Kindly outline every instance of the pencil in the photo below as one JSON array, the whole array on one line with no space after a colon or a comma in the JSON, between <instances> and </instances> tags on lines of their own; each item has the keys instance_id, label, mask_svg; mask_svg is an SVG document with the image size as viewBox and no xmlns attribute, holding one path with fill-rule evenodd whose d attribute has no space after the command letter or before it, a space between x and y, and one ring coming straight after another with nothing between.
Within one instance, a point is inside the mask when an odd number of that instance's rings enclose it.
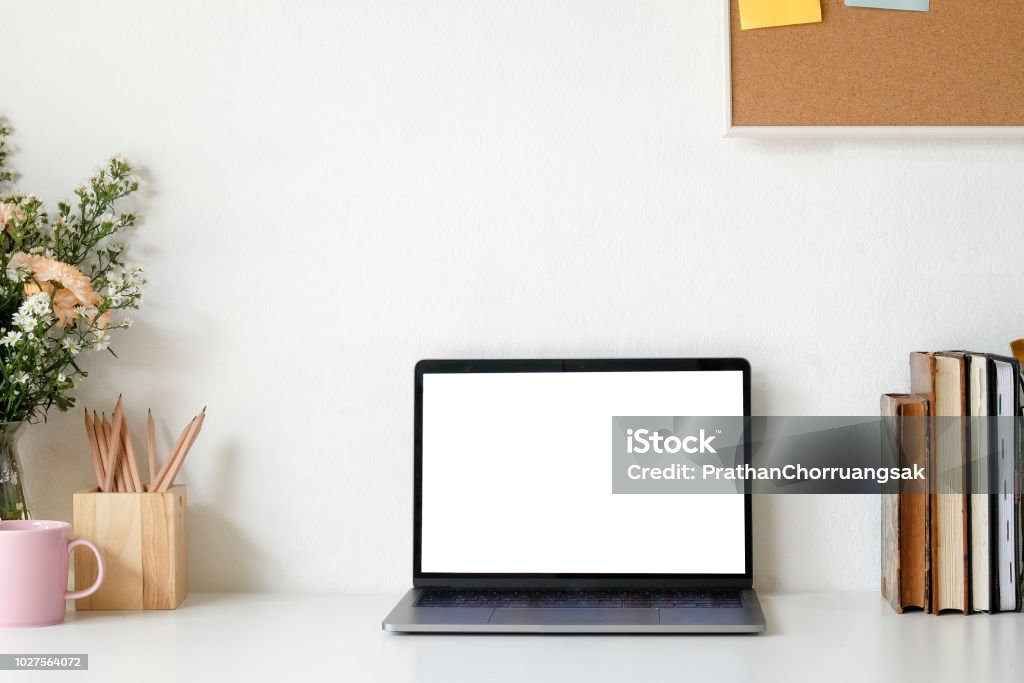
<instances>
[{"instance_id":1,"label":"pencil","mask_svg":"<svg viewBox=\"0 0 1024 683\"><path fill-rule=\"evenodd\" d=\"M122 449L122 455L119 461L120 463L120 469L119 474L121 485L121 492L134 492L133 484L126 456Z\"/></svg>"},{"instance_id":2,"label":"pencil","mask_svg":"<svg viewBox=\"0 0 1024 683\"><path fill-rule=\"evenodd\" d=\"M112 451L108 449L108 454L115 456L114 466L115 467L113 492L128 492L128 482L126 479L127 465L123 456L123 450L120 449L120 439L118 439L118 451ZM104 439L109 443L112 437L112 428L111 423L104 414L102 424Z\"/></svg>"},{"instance_id":3,"label":"pencil","mask_svg":"<svg viewBox=\"0 0 1024 683\"><path fill-rule=\"evenodd\" d=\"M117 402L115 406L109 433L107 435L107 439L108 457L112 460L115 465L115 470L119 458L121 442L120 433L123 417L122 397L119 395ZM107 475L108 479L112 479L113 472L108 470Z\"/></svg>"},{"instance_id":4,"label":"pencil","mask_svg":"<svg viewBox=\"0 0 1024 683\"><path fill-rule=\"evenodd\" d=\"M115 465L114 492L130 492L130 481L128 477L127 465L123 450L120 447L120 439L118 439L118 450ZM109 442L113 435L111 422L104 417L103 429L104 431L104 438Z\"/></svg>"},{"instance_id":5,"label":"pencil","mask_svg":"<svg viewBox=\"0 0 1024 683\"><path fill-rule=\"evenodd\" d=\"M187 437L177 450L171 462L171 466L165 474L158 486L158 492L164 492L171 486L181 467L187 455L198 436L205 418L205 406L201 412L194 421Z\"/></svg>"},{"instance_id":6,"label":"pencil","mask_svg":"<svg viewBox=\"0 0 1024 683\"><path fill-rule=\"evenodd\" d=\"M133 446L127 421L123 423L122 437L124 450L131 481L131 487L134 492L142 492L143 489Z\"/></svg>"},{"instance_id":7,"label":"pencil","mask_svg":"<svg viewBox=\"0 0 1024 683\"><path fill-rule=\"evenodd\" d=\"M105 479L101 457L93 429L93 425L86 408L84 411L84 417L86 433L92 455L93 463L99 489L103 492L104 479Z\"/></svg>"},{"instance_id":8,"label":"pencil","mask_svg":"<svg viewBox=\"0 0 1024 683\"><path fill-rule=\"evenodd\" d=\"M185 427L182 431L168 457L165 461L151 487L155 490L159 486L173 462L174 458L181 447L197 418L194 417Z\"/></svg>"},{"instance_id":9,"label":"pencil","mask_svg":"<svg viewBox=\"0 0 1024 683\"><path fill-rule=\"evenodd\" d=\"M93 427L95 436L104 466L104 470L105 476L102 488L104 492L112 492L114 469L114 464L111 460L107 448L107 443L100 416L93 410Z\"/></svg>"},{"instance_id":10,"label":"pencil","mask_svg":"<svg viewBox=\"0 0 1024 683\"><path fill-rule=\"evenodd\" d=\"M106 463L105 474L109 476L111 483L108 489L112 492L116 492L118 484L117 480L118 474L118 464L111 457L108 440L107 421L105 413L101 413L95 423L95 428L98 440Z\"/></svg>"},{"instance_id":11,"label":"pencil","mask_svg":"<svg viewBox=\"0 0 1024 683\"><path fill-rule=\"evenodd\" d=\"M149 483L150 489L152 491L157 471L155 436L155 426L151 410L149 410L147 416L147 443L149 471Z\"/></svg>"}]
</instances>

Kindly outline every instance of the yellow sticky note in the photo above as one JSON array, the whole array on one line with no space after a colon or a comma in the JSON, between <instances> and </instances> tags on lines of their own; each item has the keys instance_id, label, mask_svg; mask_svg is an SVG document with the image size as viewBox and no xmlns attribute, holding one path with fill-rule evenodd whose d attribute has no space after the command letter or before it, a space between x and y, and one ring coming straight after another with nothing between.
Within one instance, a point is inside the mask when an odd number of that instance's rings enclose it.
<instances>
[{"instance_id":1,"label":"yellow sticky note","mask_svg":"<svg viewBox=\"0 0 1024 683\"><path fill-rule=\"evenodd\" d=\"M739 0L740 23L742 30L789 25L821 22L821 9L820 0Z\"/></svg>"}]
</instances>

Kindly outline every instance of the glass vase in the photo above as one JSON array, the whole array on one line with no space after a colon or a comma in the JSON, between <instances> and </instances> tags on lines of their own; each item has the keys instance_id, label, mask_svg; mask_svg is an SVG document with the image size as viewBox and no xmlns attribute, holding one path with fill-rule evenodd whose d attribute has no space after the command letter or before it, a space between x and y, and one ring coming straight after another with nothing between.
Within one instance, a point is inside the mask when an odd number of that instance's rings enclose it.
<instances>
[{"instance_id":1,"label":"glass vase","mask_svg":"<svg viewBox=\"0 0 1024 683\"><path fill-rule=\"evenodd\" d=\"M24 520L32 518L27 501L19 450L20 440L25 431L26 423L22 422L8 423L0 422L0 520Z\"/></svg>"}]
</instances>

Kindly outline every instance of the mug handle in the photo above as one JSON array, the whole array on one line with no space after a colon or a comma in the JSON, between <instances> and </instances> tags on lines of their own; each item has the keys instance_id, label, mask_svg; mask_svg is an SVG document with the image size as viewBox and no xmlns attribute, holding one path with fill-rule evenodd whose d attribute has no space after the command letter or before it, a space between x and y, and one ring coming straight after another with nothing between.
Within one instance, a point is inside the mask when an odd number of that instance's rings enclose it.
<instances>
[{"instance_id":1,"label":"mug handle","mask_svg":"<svg viewBox=\"0 0 1024 683\"><path fill-rule=\"evenodd\" d=\"M74 539L69 542L67 548L69 555L76 546L84 546L90 549L94 554L96 558L98 567L97 577L93 585L86 589L72 592L65 592L64 600L75 600L84 598L93 594L99 589L105 578L105 564L102 556L96 545L92 542L86 539Z\"/></svg>"}]
</instances>

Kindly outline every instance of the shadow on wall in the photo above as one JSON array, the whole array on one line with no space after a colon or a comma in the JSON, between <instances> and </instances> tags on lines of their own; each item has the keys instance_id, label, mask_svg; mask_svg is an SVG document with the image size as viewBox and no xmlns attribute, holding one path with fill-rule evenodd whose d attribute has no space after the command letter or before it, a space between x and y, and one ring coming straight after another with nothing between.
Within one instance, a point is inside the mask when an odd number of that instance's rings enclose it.
<instances>
[{"instance_id":1,"label":"shadow on wall","mask_svg":"<svg viewBox=\"0 0 1024 683\"><path fill-rule=\"evenodd\" d=\"M203 486L204 490L216 493L205 498L214 500L216 505L201 504L197 505L189 504L188 539L190 591L237 591L265 589L261 576L276 575L281 568L279 561L262 552L247 536L246 529L225 515L223 511L227 509L238 509L242 506L238 499L238 479L232 474L238 470L240 451L236 443L228 443L214 453L215 470ZM259 516L247 516L247 522L258 523Z\"/></svg>"},{"instance_id":2,"label":"shadow on wall","mask_svg":"<svg viewBox=\"0 0 1024 683\"><path fill-rule=\"evenodd\" d=\"M775 507L771 504L771 496L759 495L753 496L752 511L754 521L753 528L753 555L755 586L758 590L769 592L779 589L779 582L777 577L776 562L773 551L771 539L777 538L780 531L777 527L775 511Z\"/></svg>"},{"instance_id":3,"label":"shadow on wall","mask_svg":"<svg viewBox=\"0 0 1024 683\"><path fill-rule=\"evenodd\" d=\"M760 590L769 592L775 590L778 586L776 566L771 540L778 537L779 530L776 523L775 510L768 496L753 496L752 506L753 526L753 556L755 587ZM753 415L771 415L770 407L771 401L768 392L770 384L761 372L753 371L751 380L752 390L751 402Z\"/></svg>"},{"instance_id":4,"label":"shadow on wall","mask_svg":"<svg viewBox=\"0 0 1024 683\"><path fill-rule=\"evenodd\" d=\"M831 495L768 494L753 496L753 549L755 587L764 592L818 590L832 590L846 586L871 586L878 567L879 499L877 495ZM774 415L773 405L779 404L778 393L772 394L772 383L756 372L752 378L754 415ZM850 548L858 549L856 553L850 553Z\"/></svg>"},{"instance_id":5,"label":"shadow on wall","mask_svg":"<svg viewBox=\"0 0 1024 683\"><path fill-rule=\"evenodd\" d=\"M273 570L270 558L246 537L245 531L226 516L219 508L206 504L195 506L189 505L188 540L190 591L204 591L227 592L263 589L259 575ZM216 554L211 553L211 549L216 549Z\"/></svg>"}]
</instances>

